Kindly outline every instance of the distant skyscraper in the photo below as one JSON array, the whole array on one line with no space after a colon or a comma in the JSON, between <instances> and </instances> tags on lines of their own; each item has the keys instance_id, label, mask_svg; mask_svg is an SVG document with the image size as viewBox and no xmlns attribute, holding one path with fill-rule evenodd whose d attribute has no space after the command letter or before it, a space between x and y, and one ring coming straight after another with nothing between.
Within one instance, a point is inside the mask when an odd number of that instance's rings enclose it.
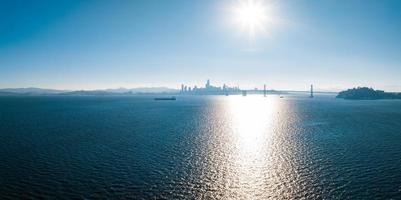
<instances>
[{"instance_id":1,"label":"distant skyscraper","mask_svg":"<svg viewBox=\"0 0 401 200\"><path fill-rule=\"evenodd\" d=\"M209 88L210 86L210 80L208 79L206 83L205 88Z\"/></svg>"},{"instance_id":2,"label":"distant skyscraper","mask_svg":"<svg viewBox=\"0 0 401 200\"><path fill-rule=\"evenodd\" d=\"M266 84L264 84L264 88L263 93L266 98L267 91L266 90Z\"/></svg>"},{"instance_id":3,"label":"distant skyscraper","mask_svg":"<svg viewBox=\"0 0 401 200\"><path fill-rule=\"evenodd\" d=\"M311 84L310 91L310 98L313 98L314 97L313 90L313 84Z\"/></svg>"}]
</instances>

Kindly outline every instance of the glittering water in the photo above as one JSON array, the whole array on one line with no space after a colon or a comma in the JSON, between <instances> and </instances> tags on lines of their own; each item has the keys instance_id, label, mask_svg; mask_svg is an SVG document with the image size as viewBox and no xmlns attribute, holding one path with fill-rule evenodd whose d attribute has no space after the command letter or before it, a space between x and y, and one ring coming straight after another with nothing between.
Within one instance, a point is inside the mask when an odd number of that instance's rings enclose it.
<instances>
[{"instance_id":1,"label":"glittering water","mask_svg":"<svg viewBox=\"0 0 401 200\"><path fill-rule=\"evenodd\" d=\"M331 96L311 99L300 96L291 96L281 99L275 96L262 97L250 95L246 97L236 96L177 97L177 101L155 101L150 97L0 97L0 198L94 198L173 199L401 199L401 101L348 101L335 99Z\"/></svg>"}]
</instances>

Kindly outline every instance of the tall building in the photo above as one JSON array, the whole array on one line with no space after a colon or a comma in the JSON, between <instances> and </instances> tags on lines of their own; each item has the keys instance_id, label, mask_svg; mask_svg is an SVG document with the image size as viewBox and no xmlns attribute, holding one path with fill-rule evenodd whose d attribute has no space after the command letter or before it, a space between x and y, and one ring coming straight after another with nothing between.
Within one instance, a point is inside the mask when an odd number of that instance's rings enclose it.
<instances>
[{"instance_id":1,"label":"tall building","mask_svg":"<svg viewBox=\"0 0 401 200\"><path fill-rule=\"evenodd\" d=\"M310 98L313 98L314 97L313 90L313 84L311 84L310 89Z\"/></svg>"},{"instance_id":2,"label":"tall building","mask_svg":"<svg viewBox=\"0 0 401 200\"><path fill-rule=\"evenodd\" d=\"M265 83L264 86L263 93L266 98L267 93L266 86L266 85Z\"/></svg>"}]
</instances>

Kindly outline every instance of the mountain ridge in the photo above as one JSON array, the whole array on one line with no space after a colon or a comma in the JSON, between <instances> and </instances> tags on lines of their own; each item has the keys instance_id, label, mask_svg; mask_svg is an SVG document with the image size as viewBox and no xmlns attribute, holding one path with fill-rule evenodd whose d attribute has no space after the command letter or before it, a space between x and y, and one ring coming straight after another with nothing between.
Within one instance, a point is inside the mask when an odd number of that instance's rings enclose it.
<instances>
[{"instance_id":1,"label":"mountain ridge","mask_svg":"<svg viewBox=\"0 0 401 200\"><path fill-rule=\"evenodd\" d=\"M5 95L9 96L10 95L67 95L107 95L130 94L142 94L163 93L174 93L179 91L179 90L166 87L149 87L127 88L117 88L90 90L64 90L50 89L34 87L29 87L25 88L6 88L0 89L0 95L4 96Z\"/></svg>"}]
</instances>

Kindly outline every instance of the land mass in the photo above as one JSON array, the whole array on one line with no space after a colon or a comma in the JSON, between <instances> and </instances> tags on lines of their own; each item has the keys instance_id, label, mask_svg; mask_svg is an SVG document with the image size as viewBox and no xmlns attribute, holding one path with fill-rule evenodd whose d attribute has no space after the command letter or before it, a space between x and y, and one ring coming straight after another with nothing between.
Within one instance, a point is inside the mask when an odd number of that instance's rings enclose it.
<instances>
[{"instance_id":1,"label":"land mass","mask_svg":"<svg viewBox=\"0 0 401 200\"><path fill-rule=\"evenodd\" d=\"M373 88L363 87L356 87L358 88L354 88L339 92L336 98L340 98L352 100L369 100L388 99L401 99L401 93L387 92L386 92L382 90L374 90Z\"/></svg>"},{"instance_id":2,"label":"land mass","mask_svg":"<svg viewBox=\"0 0 401 200\"><path fill-rule=\"evenodd\" d=\"M32 95L79 95L77 96L84 95L90 95L88 96L97 95L121 95L144 94L156 94L173 93L177 93L179 90L163 87L145 87L141 88L133 88L129 89L125 88L110 89L98 90L79 90L75 91L69 90L56 90L52 89L32 88L12 88L0 89L0 96L9 96Z\"/></svg>"}]
</instances>

